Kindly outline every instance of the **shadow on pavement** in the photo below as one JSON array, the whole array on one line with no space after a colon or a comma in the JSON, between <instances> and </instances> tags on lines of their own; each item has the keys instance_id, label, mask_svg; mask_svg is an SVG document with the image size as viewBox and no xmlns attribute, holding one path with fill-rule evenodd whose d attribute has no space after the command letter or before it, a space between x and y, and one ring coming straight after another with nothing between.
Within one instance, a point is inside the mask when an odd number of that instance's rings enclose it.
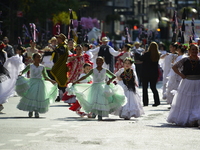
<instances>
[{"instance_id":1,"label":"shadow on pavement","mask_svg":"<svg viewBox=\"0 0 200 150\"><path fill-rule=\"evenodd\" d=\"M167 123L165 123L163 124L159 126L160 125L155 126L153 125L146 125L150 127L161 128L184 128L182 129L187 128L188 129L199 130L198 127L189 127L185 126L185 128L184 126L180 126L173 124Z\"/></svg>"},{"instance_id":2,"label":"shadow on pavement","mask_svg":"<svg viewBox=\"0 0 200 150\"><path fill-rule=\"evenodd\" d=\"M84 118L80 117L67 117L65 118L58 118L55 120L64 121L98 121L97 117L95 118L90 118L82 117ZM107 122L122 121L134 123L138 121L138 120L135 119L125 120L122 118L114 119L110 118L106 118L101 121L103 122ZM99 122L101 122L100 120Z\"/></svg>"},{"instance_id":3,"label":"shadow on pavement","mask_svg":"<svg viewBox=\"0 0 200 150\"><path fill-rule=\"evenodd\" d=\"M73 117L59 118L58 118L54 120L65 121L97 121L97 119L91 118L84 118L80 117L76 116L78 117Z\"/></svg>"},{"instance_id":4,"label":"shadow on pavement","mask_svg":"<svg viewBox=\"0 0 200 150\"><path fill-rule=\"evenodd\" d=\"M49 107L72 107L69 105L52 105Z\"/></svg>"},{"instance_id":5,"label":"shadow on pavement","mask_svg":"<svg viewBox=\"0 0 200 150\"><path fill-rule=\"evenodd\" d=\"M0 119L46 119L46 117L41 117L37 118L33 117L32 118L26 117L0 117Z\"/></svg>"}]
</instances>

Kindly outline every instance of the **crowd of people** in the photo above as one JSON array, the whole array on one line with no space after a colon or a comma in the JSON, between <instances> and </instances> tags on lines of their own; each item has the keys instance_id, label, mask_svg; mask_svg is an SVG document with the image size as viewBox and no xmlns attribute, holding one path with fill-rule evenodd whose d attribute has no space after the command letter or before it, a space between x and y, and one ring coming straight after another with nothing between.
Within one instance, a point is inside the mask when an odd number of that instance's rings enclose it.
<instances>
[{"instance_id":1,"label":"crowd of people","mask_svg":"<svg viewBox=\"0 0 200 150\"><path fill-rule=\"evenodd\" d=\"M143 107L149 106L148 85L152 91L154 102L151 106L156 107L161 104L159 94L156 85L158 81L162 80L163 85L162 92L162 97L170 107L168 109L170 110L167 122L183 126L200 126L200 103L199 99L200 73L199 46L195 43L188 45L175 42L170 44L168 53L164 44L152 41L149 45L147 49L142 48L141 43L137 41L134 43L124 43L120 50L116 50L110 46L108 37L102 37L100 44L95 46L89 43L77 44L73 39L69 39L62 33L53 37L48 41L48 45L42 49L38 49L35 41L30 41L30 47L25 48L20 45L14 50L12 46L8 44L9 40L6 36L0 43L0 111L4 110L3 104L7 102L8 98L14 95L21 96L20 101L17 107L20 110L27 111L29 117L32 117L34 112L37 119L40 113L46 113L51 103L63 101L71 106L69 109L75 112L82 117L86 116L94 119L97 115L99 121L111 114L116 115L127 120L144 115ZM139 94L138 88L142 88L142 95Z\"/></svg>"}]
</instances>

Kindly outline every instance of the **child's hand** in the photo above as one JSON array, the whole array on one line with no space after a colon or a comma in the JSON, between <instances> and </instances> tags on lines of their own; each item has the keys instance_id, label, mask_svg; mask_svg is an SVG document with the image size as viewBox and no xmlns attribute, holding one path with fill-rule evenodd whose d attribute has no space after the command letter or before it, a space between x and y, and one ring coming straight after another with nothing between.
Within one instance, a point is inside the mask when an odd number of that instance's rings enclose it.
<instances>
[{"instance_id":1,"label":"child's hand","mask_svg":"<svg viewBox=\"0 0 200 150\"><path fill-rule=\"evenodd\" d=\"M111 80L107 81L107 85L110 85L110 81Z\"/></svg>"},{"instance_id":2,"label":"child's hand","mask_svg":"<svg viewBox=\"0 0 200 150\"><path fill-rule=\"evenodd\" d=\"M120 82L122 79L121 77L117 77L117 78Z\"/></svg>"},{"instance_id":3,"label":"child's hand","mask_svg":"<svg viewBox=\"0 0 200 150\"><path fill-rule=\"evenodd\" d=\"M52 85L53 84L56 84L57 82L53 80L51 80Z\"/></svg>"}]
</instances>

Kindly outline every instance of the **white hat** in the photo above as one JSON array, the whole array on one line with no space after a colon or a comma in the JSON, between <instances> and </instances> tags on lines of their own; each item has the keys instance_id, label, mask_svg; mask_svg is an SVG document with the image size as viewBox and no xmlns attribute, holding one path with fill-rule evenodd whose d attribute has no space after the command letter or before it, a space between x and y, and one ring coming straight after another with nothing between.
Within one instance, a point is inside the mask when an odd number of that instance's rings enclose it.
<instances>
[{"instance_id":1,"label":"white hat","mask_svg":"<svg viewBox=\"0 0 200 150\"><path fill-rule=\"evenodd\" d=\"M103 37L102 40L102 42L106 42L111 41L107 38L109 37Z\"/></svg>"}]
</instances>

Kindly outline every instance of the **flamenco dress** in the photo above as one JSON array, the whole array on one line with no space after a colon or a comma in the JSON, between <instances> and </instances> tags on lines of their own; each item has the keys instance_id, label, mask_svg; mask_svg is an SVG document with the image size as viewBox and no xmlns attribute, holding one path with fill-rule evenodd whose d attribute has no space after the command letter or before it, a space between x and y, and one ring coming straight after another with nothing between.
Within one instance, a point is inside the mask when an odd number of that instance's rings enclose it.
<instances>
[{"instance_id":1,"label":"flamenco dress","mask_svg":"<svg viewBox=\"0 0 200 150\"><path fill-rule=\"evenodd\" d=\"M43 65L35 66L34 64L30 64L21 72L24 73L25 73L30 70L30 78L26 78L22 76L19 76L16 83L16 91L19 96L21 96L20 102L19 103L16 107L20 110L32 112L32 111L36 111L40 113L46 113L48 110L51 103L53 103L56 98L58 94L58 91L56 83L55 85L48 81L45 81L44 78L48 78L45 67Z\"/></svg>"},{"instance_id":2,"label":"flamenco dress","mask_svg":"<svg viewBox=\"0 0 200 150\"><path fill-rule=\"evenodd\" d=\"M141 97L139 94L138 88L135 85L135 77L133 69L127 69L125 72L124 68L121 68L117 73L116 71L116 75L123 79L122 80L117 82L123 89L125 95L127 99L127 103L117 111L113 114L118 115L119 115L120 118L130 119L131 117L135 117L135 118L139 117L144 114L144 112L141 101Z\"/></svg>"},{"instance_id":3,"label":"flamenco dress","mask_svg":"<svg viewBox=\"0 0 200 150\"><path fill-rule=\"evenodd\" d=\"M91 84L76 84L70 88L69 89L69 93L74 93L81 106L81 110L87 113L91 113L104 117L108 117L110 113L111 113L120 108L126 101L123 91L123 90L119 85L115 85L112 83L108 86L105 81L106 77L106 75L109 77L115 76L111 72L106 69L104 68L100 71L95 68L91 71L92 73L93 79L93 83ZM110 72L111 73L108 73L106 72ZM112 74L112 76L109 75Z\"/></svg>"},{"instance_id":4,"label":"flamenco dress","mask_svg":"<svg viewBox=\"0 0 200 150\"><path fill-rule=\"evenodd\" d=\"M69 109L76 112L78 115L83 116L87 114L87 113L80 111L81 107L81 106L78 101L77 99L76 102L72 104L70 108ZM78 84L83 84L83 83L87 84L91 84L92 82L92 77L90 76L85 79L79 82ZM79 78L79 79L87 74L83 73L82 73Z\"/></svg>"},{"instance_id":5,"label":"flamenco dress","mask_svg":"<svg viewBox=\"0 0 200 150\"><path fill-rule=\"evenodd\" d=\"M15 84L18 77L18 75L25 67L24 63L22 61L22 57L18 56L20 55L17 55L13 56L7 59L7 60L4 64L4 66L7 70L9 72L9 77L11 78L9 78L3 82L1 83L0 84L0 104L6 103L9 97L13 96L15 93ZM7 74L8 76L8 73L6 73Z\"/></svg>"},{"instance_id":6,"label":"flamenco dress","mask_svg":"<svg viewBox=\"0 0 200 150\"><path fill-rule=\"evenodd\" d=\"M77 79L78 81L78 79L80 75L83 71L83 67L85 63L89 63L92 64L89 59L89 55L85 54L82 54L84 55L78 57L72 61L71 61L67 63L67 67L69 68L69 72L67 72L68 82L67 84L75 82ZM76 99L74 95L71 95L69 96L66 91L63 95L62 100L63 101L66 103L72 104L76 102ZM76 54L73 54L69 56L69 58L72 57L76 56Z\"/></svg>"},{"instance_id":7,"label":"flamenco dress","mask_svg":"<svg viewBox=\"0 0 200 150\"><path fill-rule=\"evenodd\" d=\"M200 60L192 60L188 57L182 59L174 65L176 65L178 69L179 68L183 67L182 73L186 76L186 78L181 80L181 82L178 87L177 92L175 95L173 99L172 104L167 120L167 122L182 126L193 126L199 119L200 121L200 91L199 93L200 85Z\"/></svg>"}]
</instances>

